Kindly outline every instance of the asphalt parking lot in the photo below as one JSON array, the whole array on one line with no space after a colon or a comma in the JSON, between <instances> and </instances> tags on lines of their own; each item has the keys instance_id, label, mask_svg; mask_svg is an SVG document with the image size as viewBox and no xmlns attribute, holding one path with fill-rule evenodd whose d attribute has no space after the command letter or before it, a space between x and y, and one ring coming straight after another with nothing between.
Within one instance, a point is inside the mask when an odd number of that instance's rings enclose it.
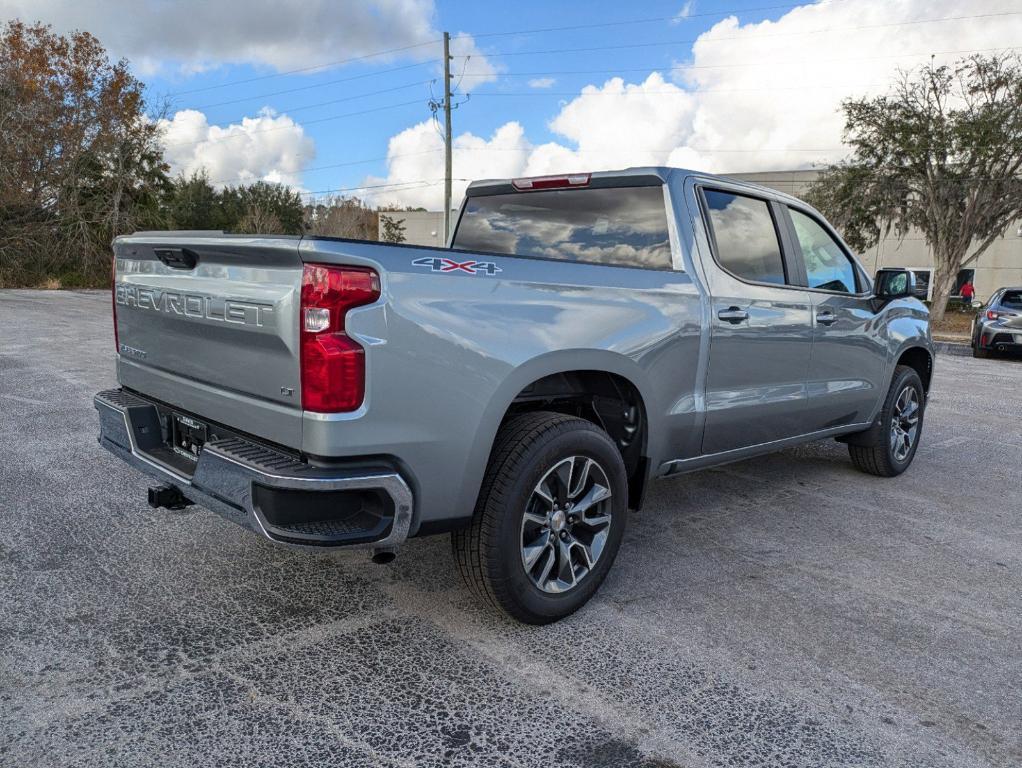
<instances>
[{"instance_id":1,"label":"asphalt parking lot","mask_svg":"<svg viewBox=\"0 0 1022 768\"><path fill-rule=\"evenodd\" d=\"M643 512L633 516L615 567L592 604L566 621L542 629L516 625L478 606L458 580L446 537L412 541L390 566L373 566L365 553L306 555L280 549L204 511L155 512L144 503L147 481L98 447L91 396L114 383L108 293L0 291L0 764L7 766L447 766L1006 766L1022 764L1022 363L940 356L920 452L903 477L886 481L855 472L842 445L829 441L656 484Z\"/></svg>"}]
</instances>

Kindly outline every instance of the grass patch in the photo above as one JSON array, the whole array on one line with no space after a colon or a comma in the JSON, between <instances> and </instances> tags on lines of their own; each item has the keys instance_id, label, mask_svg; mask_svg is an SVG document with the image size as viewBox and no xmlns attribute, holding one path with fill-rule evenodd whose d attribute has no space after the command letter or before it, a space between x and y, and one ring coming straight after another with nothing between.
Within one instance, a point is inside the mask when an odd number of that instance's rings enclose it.
<instances>
[{"instance_id":1,"label":"grass patch","mask_svg":"<svg viewBox=\"0 0 1022 768\"><path fill-rule=\"evenodd\" d=\"M973 320L975 316L975 311L971 310L964 311L953 309L949 309L939 323L934 323L931 330L935 333L966 335L970 333Z\"/></svg>"}]
</instances>

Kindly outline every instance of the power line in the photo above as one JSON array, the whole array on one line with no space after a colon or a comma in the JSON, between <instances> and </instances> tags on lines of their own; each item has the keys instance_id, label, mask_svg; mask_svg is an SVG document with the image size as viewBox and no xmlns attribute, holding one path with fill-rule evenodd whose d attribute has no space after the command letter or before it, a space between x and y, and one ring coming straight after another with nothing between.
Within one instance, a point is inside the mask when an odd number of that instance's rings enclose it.
<instances>
[{"instance_id":1,"label":"power line","mask_svg":"<svg viewBox=\"0 0 1022 768\"><path fill-rule=\"evenodd\" d=\"M691 149L698 152L709 153L745 153L768 152L802 152L817 153L847 151L848 147L812 148L780 148L758 147L745 149L741 148L701 148L680 143L674 147L662 148L639 148L627 147L631 153L669 153L677 149ZM461 147L458 151L487 152L522 152L523 148L507 147ZM569 151L578 154L585 154L600 153L621 150L621 145L616 146L594 147L587 149L577 149L565 148Z\"/></svg>"},{"instance_id":2,"label":"power line","mask_svg":"<svg viewBox=\"0 0 1022 768\"><path fill-rule=\"evenodd\" d=\"M658 65L651 65L646 67L603 69L547 70L538 71L501 73L501 77L528 77L553 75L646 73L664 68ZM1022 45L994 48L893 54L889 56L878 56L820 59L816 61L849 61L916 57L923 56L960 54L1019 49ZM278 110L283 114L364 98L381 93L387 93L426 84L433 80L423 80L392 88L288 109ZM350 78L344 78L320 84L279 91L243 99L204 105L193 108L199 110L275 95L291 93L367 77L371 75L362 75ZM838 89L842 86L765 86L760 88L738 89L684 89L683 93L733 92L762 90ZM476 97L527 95L533 96L552 95L583 97L594 95L619 96L628 94L585 94L578 92L539 90L532 92L502 92L476 93ZM709 69L759 66L765 63L800 63L802 60L757 60L759 61L711 65L678 65L677 69ZM306 122L302 125L356 115L378 110L368 110ZM165 146L181 146L219 140L205 140L175 143ZM376 74L380 74L423 65L417 64L390 69ZM462 77L491 77L483 74L465 73ZM419 102L414 101L378 108L385 109ZM876 85L846 86L851 87L880 87ZM246 115L235 119L245 119ZM661 92L665 94L675 92Z\"/></svg>"},{"instance_id":3,"label":"power line","mask_svg":"<svg viewBox=\"0 0 1022 768\"><path fill-rule=\"evenodd\" d=\"M724 89L700 89L679 87L669 91L650 91L642 90L618 92L600 91L596 92L562 91L555 91L547 89L535 89L527 91L506 91L482 93L475 94L475 98L528 96L532 97L549 96L567 96L575 99L593 97L616 97L620 98L639 97L650 95L683 96L699 93L723 93L822 90L850 90L858 88L877 88L884 87L888 84L841 84L790 86L770 86Z\"/></svg>"},{"instance_id":4,"label":"power line","mask_svg":"<svg viewBox=\"0 0 1022 768\"><path fill-rule=\"evenodd\" d=\"M228 81L220 84L170 92L169 97L209 91L237 85L338 66L437 44L443 41L439 38L424 42L323 63L287 70L265 75ZM713 16L725 16L734 13L745 13L801 7L804 3L791 4L724 10L713 12L690 14L683 17L673 16L569 26L475 34L473 38L537 34L545 32L606 27L663 21L680 20ZM824 5L845 0L825 0ZM411 65L416 66L431 62L427 61ZM371 74L381 74L394 69ZM240 99L233 102L220 103L237 103Z\"/></svg>"},{"instance_id":5,"label":"power line","mask_svg":"<svg viewBox=\"0 0 1022 768\"><path fill-rule=\"evenodd\" d=\"M878 24L823 28L805 31L756 35L752 34L726 37L706 37L705 34L697 38L677 40L596 46L591 47L517 51L493 52L485 54L488 58L499 57L603 51L686 44L740 40L744 41L749 40L809 35L833 32L842 32L930 23L935 23L1017 15L1022 15L1022 11L1008 11L1002 12L916 20Z\"/></svg>"},{"instance_id":6,"label":"power line","mask_svg":"<svg viewBox=\"0 0 1022 768\"><path fill-rule=\"evenodd\" d=\"M537 34L551 32L601 28L668 21L684 21L689 19L805 7L804 3L795 3L753 7L725 9L709 12L608 22L474 34L473 38L501 37ZM204 92L306 72L329 68L394 54L438 44L442 41L438 38L422 42L350 57L248 78L237 79L214 85L171 92L167 96L176 96ZM892 26L1008 15L1012 15L1020 12L1002 12L936 19L920 20L848 28L859 29L886 26ZM845 0L825 0L821 5L827 5ZM514 55L523 55L530 52L514 52ZM707 38L711 40L722 40L726 38ZM513 55L507 53L490 55ZM812 34L806 32L793 34Z\"/></svg>"},{"instance_id":7,"label":"power line","mask_svg":"<svg viewBox=\"0 0 1022 768\"><path fill-rule=\"evenodd\" d=\"M219 84L169 93L173 96L209 91L231 86L280 77L293 74L328 68L410 50L436 44L439 40L435 39L424 42L343 59L274 73L266 75L230 81Z\"/></svg>"},{"instance_id":8,"label":"power line","mask_svg":"<svg viewBox=\"0 0 1022 768\"><path fill-rule=\"evenodd\" d=\"M1004 12L995 14L978 14L970 16L948 17L938 19L918 20L876 25L863 25L855 27L835 27L801 32L766 35L751 35L724 37L698 38L687 40L567 49L553 49L545 51L524 51L486 54L490 56L511 56L569 52L583 52L616 48L652 47L660 45L689 44L701 39L705 42L741 40L763 37L779 37L793 35L805 35L831 31L841 31L965 19L1018 14L1022 12ZM324 82L256 94L197 106L193 109L201 110L262 99L269 97L310 90L434 64L428 60L368 73L329 80ZM267 79L351 62L428 45L440 40L414 45L297 69L200 88L174 92L171 96L203 92L228 86ZM802 7L793 5L777 5L745 10L766 10L790 7ZM590 25L577 25L573 28L583 28L605 26L602 24ZM465 73L463 77L491 77L487 75ZM715 15L719 12L701 14L695 14L689 17ZM543 30L524 30L520 34L547 31ZM493 36L513 33L488 33ZM626 22L609 22L605 24L632 23ZM830 0L830 2L842 2L846 0ZM628 70L602 70L607 72ZM571 74L576 72L566 71L562 74ZM455 58L468 58L463 55ZM558 28L546 28L553 31Z\"/></svg>"},{"instance_id":9,"label":"power line","mask_svg":"<svg viewBox=\"0 0 1022 768\"><path fill-rule=\"evenodd\" d=\"M553 75L650 72L664 69L695 70L748 67L752 66L761 67L767 64L803 64L807 59L768 59L760 58L755 61L710 65L694 65L679 63L665 68L662 62L645 67L631 68L555 70L509 73L500 73L500 77L527 77ZM860 61L963 54L997 51L1019 50L1022 46L999 46L990 48L916 52L876 56L843 57L823 59L813 57L812 61L819 62ZM492 77L492 75L468 73L465 77Z\"/></svg>"},{"instance_id":10,"label":"power line","mask_svg":"<svg viewBox=\"0 0 1022 768\"><path fill-rule=\"evenodd\" d=\"M408 157L432 154L444 151L442 147L427 150L368 158L300 169L294 173L309 173L376 162L385 162ZM798 149L766 148L744 149L704 149L679 145L679 147L663 148L633 148L632 151L639 153L668 153L677 148L682 147L708 153L717 152L733 153L767 151L782 152L794 151L815 152L826 152L843 151L848 148L808 148ZM456 152L521 152L521 148L477 147L460 147ZM228 185L235 182L260 181L249 176L239 176L226 179L212 180L208 183L215 185ZM582 150L569 148L569 151L579 154L589 154L599 152L614 151L619 147L604 147ZM469 179L456 179L466 181Z\"/></svg>"},{"instance_id":11,"label":"power line","mask_svg":"<svg viewBox=\"0 0 1022 768\"><path fill-rule=\"evenodd\" d=\"M294 172L303 174L332 169L385 161L414 156L418 156L440 152L441 148L426 150L362 159L300 169L302 170ZM252 179L252 175L248 175L225 179L213 180L208 183L215 185L227 185L237 182L244 182L250 180L257 181L261 179ZM309 155L297 154L295 158L309 157Z\"/></svg>"},{"instance_id":12,"label":"power line","mask_svg":"<svg viewBox=\"0 0 1022 768\"><path fill-rule=\"evenodd\" d=\"M415 180L417 181L399 182L341 188L335 188L313 191L308 191L300 193L303 196L307 196L346 192L387 188L408 188L412 189L432 186L443 180Z\"/></svg>"},{"instance_id":13,"label":"power line","mask_svg":"<svg viewBox=\"0 0 1022 768\"><path fill-rule=\"evenodd\" d=\"M444 182L444 179L437 179L433 180L420 180L405 182L398 182L373 185L366 185L354 187L340 188L304 192L300 193L302 196L313 195L328 194L338 192L343 192L398 187L409 189L427 188ZM470 182L474 179L460 178L454 178L453 181L463 181ZM416 186L406 186L408 185L418 185Z\"/></svg>"},{"instance_id":14,"label":"power line","mask_svg":"<svg viewBox=\"0 0 1022 768\"><path fill-rule=\"evenodd\" d=\"M738 37L716 37L682 40L567 49L553 49L541 51L496 52L486 56L512 56L595 51L693 43L700 39L706 42L805 35L836 31L844 31L1002 16L1017 15L1021 10L994 13L978 14L849 27L836 27L798 32L767 35L746 35ZM437 39L424 42L265 75L235 80L215 85L172 92L168 96L175 96L210 91L230 86L259 81L346 64L415 49L439 43ZM322 87L431 64L430 60L370 73L314 84L198 106L196 109L205 109ZM679 17L656 17L652 18L505 32L483 33L473 37L490 37L533 34L574 29L583 29L671 20ZM784 4L692 14L681 19L790 8L803 7L799 4ZM467 77L480 76L467 73ZM828 0L832 3L845 0Z\"/></svg>"},{"instance_id":15,"label":"power line","mask_svg":"<svg viewBox=\"0 0 1022 768\"><path fill-rule=\"evenodd\" d=\"M432 80L423 80L412 83L355 95L289 108L275 108L275 112L288 115L298 112L344 102L354 101L379 95L403 90L428 84ZM234 123L252 117L252 115L241 115L234 118L219 120L218 123ZM195 109L203 109L201 106Z\"/></svg>"},{"instance_id":16,"label":"power line","mask_svg":"<svg viewBox=\"0 0 1022 768\"><path fill-rule=\"evenodd\" d=\"M334 79L324 82L256 94L246 97L197 106L195 109L207 109L249 101L253 101L271 96L282 95L321 88L342 83L354 81L424 66L434 62L427 61L380 70L375 72Z\"/></svg>"},{"instance_id":17,"label":"power line","mask_svg":"<svg viewBox=\"0 0 1022 768\"><path fill-rule=\"evenodd\" d=\"M422 104L420 99L402 102L369 109L305 121L300 124L296 123L268 128L236 133L213 139L201 139L193 141L166 143L163 148L182 146L191 146L199 144L215 144L234 139L264 133L303 127L309 125L382 111L393 109L405 106Z\"/></svg>"},{"instance_id":18,"label":"power line","mask_svg":"<svg viewBox=\"0 0 1022 768\"><path fill-rule=\"evenodd\" d=\"M589 30L604 29L608 27L623 27L642 24L651 24L658 21L686 21L691 18L703 18L707 16L729 16L736 13L753 13L765 10L781 10L789 8L800 8L805 7L805 2L782 5L762 5L750 8L731 8L722 10L708 11L701 13L676 14L671 16L651 16L647 18L633 18L616 21L601 21L596 24L586 24L570 25L566 27L548 27L532 30L515 30L511 32L485 32L471 35L474 39L497 37L511 37L517 35L537 35L548 32L570 32L576 30ZM843 0L830 0L819 4L824 7Z\"/></svg>"}]
</instances>

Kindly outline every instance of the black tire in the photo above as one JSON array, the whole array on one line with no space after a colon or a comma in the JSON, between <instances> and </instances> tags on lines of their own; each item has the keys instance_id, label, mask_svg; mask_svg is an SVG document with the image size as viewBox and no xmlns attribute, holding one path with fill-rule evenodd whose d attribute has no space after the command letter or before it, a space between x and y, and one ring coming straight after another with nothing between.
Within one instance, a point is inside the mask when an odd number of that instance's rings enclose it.
<instances>
[{"instance_id":1,"label":"black tire","mask_svg":"<svg viewBox=\"0 0 1022 768\"><path fill-rule=\"evenodd\" d=\"M987 359L991 357L991 351L988 349L980 347L977 343L972 345L972 354L974 358L983 359Z\"/></svg>"},{"instance_id":2,"label":"black tire","mask_svg":"<svg viewBox=\"0 0 1022 768\"><path fill-rule=\"evenodd\" d=\"M587 420L550 412L530 412L509 418L498 431L470 526L452 533L453 554L465 582L477 597L525 624L547 624L574 613L594 595L612 565L625 530L627 507L627 476L620 452L605 432ZM569 457L592 458L607 478L611 495L602 508L610 511L609 531L592 567L572 588L554 594L540 589L526 570L522 547L525 513L536 488L552 468Z\"/></svg>"},{"instance_id":3,"label":"black tire","mask_svg":"<svg viewBox=\"0 0 1022 768\"><path fill-rule=\"evenodd\" d=\"M921 437L926 404L924 387L918 373L909 366L897 366L887 396L874 425L868 431L849 437L848 448L853 464L861 471L880 477L893 477L899 475L909 467L917 450ZM907 387L914 388L918 404L918 414L915 432L906 456L899 457L892 445L892 430L897 402Z\"/></svg>"}]
</instances>

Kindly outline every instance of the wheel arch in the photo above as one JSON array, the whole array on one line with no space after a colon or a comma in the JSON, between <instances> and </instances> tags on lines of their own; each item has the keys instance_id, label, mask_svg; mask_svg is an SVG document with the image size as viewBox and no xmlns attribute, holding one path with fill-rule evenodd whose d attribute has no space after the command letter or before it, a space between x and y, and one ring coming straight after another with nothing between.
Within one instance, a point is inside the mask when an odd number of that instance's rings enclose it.
<instances>
[{"instance_id":1,"label":"wheel arch","mask_svg":"<svg viewBox=\"0 0 1022 768\"><path fill-rule=\"evenodd\" d=\"M928 396L933 372L933 356L929 349L921 346L909 346L901 351L896 360L895 367L904 365L913 368L918 373L923 384L924 391Z\"/></svg>"},{"instance_id":2,"label":"wheel arch","mask_svg":"<svg viewBox=\"0 0 1022 768\"><path fill-rule=\"evenodd\" d=\"M629 474L629 506L635 510L641 505L652 467L650 452L657 435L649 417L650 387L642 369L626 356L603 350L571 350L551 353L534 358L513 369L501 383L487 405L476 432L470 457L471 465L466 470L461 508L472 510L478 495L482 479L498 430L509 415L530 410L550 410L578 415L606 429L621 451L621 440L632 426L636 428L634 439L622 452ZM637 422L630 421L622 407L620 419L614 419L609 409L616 400L637 409Z\"/></svg>"}]
</instances>

